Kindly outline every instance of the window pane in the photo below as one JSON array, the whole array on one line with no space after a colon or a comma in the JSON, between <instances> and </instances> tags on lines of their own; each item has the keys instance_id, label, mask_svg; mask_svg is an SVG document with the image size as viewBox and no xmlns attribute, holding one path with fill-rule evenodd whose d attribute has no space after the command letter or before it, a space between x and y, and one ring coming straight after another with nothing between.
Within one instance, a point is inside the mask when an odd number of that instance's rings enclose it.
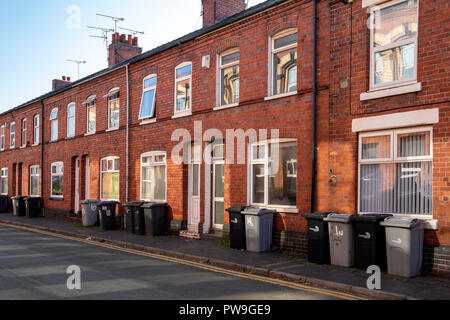
<instances>
[{"instance_id":1,"label":"window pane","mask_svg":"<svg viewBox=\"0 0 450 320\"><path fill-rule=\"evenodd\" d=\"M361 165L360 178L360 211L365 213L369 212L378 213L394 213L394 164L365 164Z\"/></svg>"},{"instance_id":2,"label":"window pane","mask_svg":"<svg viewBox=\"0 0 450 320\"><path fill-rule=\"evenodd\" d=\"M73 117L69 117L71 118L68 118L68 133L69 137L70 135L74 135L75 133L75 118Z\"/></svg>"},{"instance_id":3,"label":"window pane","mask_svg":"<svg viewBox=\"0 0 450 320\"><path fill-rule=\"evenodd\" d=\"M157 163L164 163L165 161L165 155L155 155L154 158L154 162Z\"/></svg>"},{"instance_id":4,"label":"window pane","mask_svg":"<svg viewBox=\"0 0 450 320\"><path fill-rule=\"evenodd\" d=\"M102 193L101 198L104 199L119 199L119 173L117 172L109 172L105 173L102 173Z\"/></svg>"},{"instance_id":5,"label":"window pane","mask_svg":"<svg viewBox=\"0 0 450 320\"><path fill-rule=\"evenodd\" d=\"M115 101L110 102L110 117L109 128L118 128L119 126L119 101L117 100Z\"/></svg>"},{"instance_id":6,"label":"window pane","mask_svg":"<svg viewBox=\"0 0 450 320\"><path fill-rule=\"evenodd\" d=\"M189 110L190 108L190 102L191 88L190 79L189 79L177 82L177 100L176 111L180 111Z\"/></svg>"},{"instance_id":7,"label":"window pane","mask_svg":"<svg viewBox=\"0 0 450 320\"><path fill-rule=\"evenodd\" d=\"M154 86L156 86L156 84L157 78L155 77L151 78L150 78L144 81L144 89Z\"/></svg>"},{"instance_id":8,"label":"window pane","mask_svg":"<svg viewBox=\"0 0 450 320\"><path fill-rule=\"evenodd\" d=\"M240 58L240 52L234 52L236 53L227 54L229 55L222 56L222 65L224 65L229 64L234 62L238 62Z\"/></svg>"},{"instance_id":9,"label":"window pane","mask_svg":"<svg viewBox=\"0 0 450 320\"><path fill-rule=\"evenodd\" d=\"M297 170L296 166L297 160L297 142L279 143L279 164L275 165L276 158L269 161L269 205L283 205L296 206L297 177Z\"/></svg>"},{"instance_id":10,"label":"window pane","mask_svg":"<svg viewBox=\"0 0 450 320\"><path fill-rule=\"evenodd\" d=\"M6 177L2 177L1 180L1 189L2 187L1 192L3 194L8 194L8 178Z\"/></svg>"},{"instance_id":11,"label":"window pane","mask_svg":"<svg viewBox=\"0 0 450 320\"><path fill-rule=\"evenodd\" d=\"M287 36L276 39L275 38L274 45L274 49L278 49L292 44L296 44L297 42L297 33L292 34L288 35Z\"/></svg>"},{"instance_id":12,"label":"window pane","mask_svg":"<svg viewBox=\"0 0 450 320\"><path fill-rule=\"evenodd\" d=\"M297 50L295 47L294 49L274 54L274 71L273 69L274 83L273 94L278 94L296 91L297 87Z\"/></svg>"},{"instance_id":13,"label":"window pane","mask_svg":"<svg viewBox=\"0 0 450 320\"><path fill-rule=\"evenodd\" d=\"M53 120L51 123L51 139L52 141L56 141L58 138L58 122L57 120Z\"/></svg>"},{"instance_id":14,"label":"window pane","mask_svg":"<svg viewBox=\"0 0 450 320\"><path fill-rule=\"evenodd\" d=\"M403 46L375 53L375 84L379 84L383 83L414 78L415 64L415 44L409 44Z\"/></svg>"},{"instance_id":15,"label":"window pane","mask_svg":"<svg viewBox=\"0 0 450 320\"><path fill-rule=\"evenodd\" d=\"M39 195L39 176L32 176L31 179L30 193L35 196Z\"/></svg>"},{"instance_id":16,"label":"window pane","mask_svg":"<svg viewBox=\"0 0 450 320\"><path fill-rule=\"evenodd\" d=\"M387 135L388 136L382 136L368 137L362 138L362 159L378 159L383 158L381 159L391 158L391 141L390 143L391 136Z\"/></svg>"},{"instance_id":17,"label":"window pane","mask_svg":"<svg viewBox=\"0 0 450 320\"><path fill-rule=\"evenodd\" d=\"M96 130L96 107L90 107L88 110L88 132L91 133L95 132Z\"/></svg>"},{"instance_id":18,"label":"window pane","mask_svg":"<svg viewBox=\"0 0 450 320\"><path fill-rule=\"evenodd\" d=\"M142 184L142 195L143 199L152 200L166 200L166 166L155 166L153 167L144 167L142 170L143 181Z\"/></svg>"},{"instance_id":19,"label":"window pane","mask_svg":"<svg viewBox=\"0 0 450 320\"><path fill-rule=\"evenodd\" d=\"M221 82L222 102L221 100L222 105L225 105L239 102L239 66L237 65L232 67L226 68L222 70L222 84Z\"/></svg>"},{"instance_id":20,"label":"window pane","mask_svg":"<svg viewBox=\"0 0 450 320\"><path fill-rule=\"evenodd\" d=\"M216 165L215 166L215 197L218 198L223 198L224 196L224 184L225 180L224 173L224 165L222 164L218 164Z\"/></svg>"},{"instance_id":21,"label":"window pane","mask_svg":"<svg viewBox=\"0 0 450 320\"><path fill-rule=\"evenodd\" d=\"M430 131L424 132L419 132L400 134L398 136L398 145L397 156L400 157L428 156L430 155Z\"/></svg>"},{"instance_id":22,"label":"window pane","mask_svg":"<svg viewBox=\"0 0 450 320\"><path fill-rule=\"evenodd\" d=\"M253 146L252 154L253 158L253 160L261 160L265 159L266 153L266 144L260 144L262 145L257 145Z\"/></svg>"},{"instance_id":23,"label":"window pane","mask_svg":"<svg viewBox=\"0 0 450 320\"><path fill-rule=\"evenodd\" d=\"M63 177L61 176L52 176L52 195L55 196L63 196Z\"/></svg>"},{"instance_id":24,"label":"window pane","mask_svg":"<svg viewBox=\"0 0 450 320\"><path fill-rule=\"evenodd\" d=\"M75 106L73 105L69 107L68 108L68 114L69 118L70 116L74 116L75 114Z\"/></svg>"},{"instance_id":25,"label":"window pane","mask_svg":"<svg viewBox=\"0 0 450 320\"><path fill-rule=\"evenodd\" d=\"M36 145L39 141L39 128L35 128L34 131L34 142Z\"/></svg>"},{"instance_id":26,"label":"window pane","mask_svg":"<svg viewBox=\"0 0 450 320\"><path fill-rule=\"evenodd\" d=\"M192 65L188 65L188 66L183 67L176 70L176 78L178 79L186 77L191 75L192 69Z\"/></svg>"},{"instance_id":27,"label":"window pane","mask_svg":"<svg viewBox=\"0 0 450 320\"><path fill-rule=\"evenodd\" d=\"M153 89L143 93L141 108L140 118L144 118L153 117L154 115L154 106L155 90Z\"/></svg>"},{"instance_id":28,"label":"window pane","mask_svg":"<svg viewBox=\"0 0 450 320\"><path fill-rule=\"evenodd\" d=\"M213 157L217 159L223 159L224 157L224 145L218 145L214 147L213 152Z\"/></svg>"},{"instance_id":29,"label":"window pane","mask_svg":"<svg viewBox=\"0 0 450 320\"><path fill-rule=\"evenodd\" d=\"M217 225L223 225L224 223L224 212L225 214L224 206L224 202L215 202L215 216L214 223Z\"/></svg>"},{"instance_id":30,"label":"window pane","mask_svg":"<svg viewBox=\"0 0 450 320\"><path fill-rule=\"evenodd\" d=\"M253 182L253 203L265 204L264 203L264 181L265 173L264 164L255 164L257 165L253 165L253 178L252 176Z\"/></svg>"},{"instance_id":31,"label":"window pane","mask_svg":"<svg viewBox=\"0 0 450 320\"><path fill-rule=\"evenodd\" d=\"M416 36L418 31L417 4L417 0L409 0L398 4L384 8L375 12L375 16L376 28L374 28L374 46L387 45L397 41L402 40Z\"/></svg>"},{"instance_id":32,"label":"window pane","mask_svg":"<svg viewBox=\"0 0 450 320\"><path fill-rule=\"evenodd\" d=\"M200 175L199 177L200 169L200 165L198 164L194 164L193 167L193 196L199 196L200 194L199 185L200 187Z\"/></svg>"}]
</instances>

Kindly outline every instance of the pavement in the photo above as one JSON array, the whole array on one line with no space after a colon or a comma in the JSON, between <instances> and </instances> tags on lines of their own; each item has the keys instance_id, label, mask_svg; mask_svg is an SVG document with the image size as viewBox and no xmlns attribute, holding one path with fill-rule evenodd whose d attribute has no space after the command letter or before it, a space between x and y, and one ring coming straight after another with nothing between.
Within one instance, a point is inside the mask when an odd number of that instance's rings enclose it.
<instances>
[{"instance_id":1,"label":"pavement","mask_svg":"<svg viewBox=\"0 0 450 320\"><path fill-rule=\"evenodd\" d=\"M326 265L320 265L309 263L304 255L278 251L265 253L256 253L230 249L226 239L206 239L196 240L173 236L155 237L139 236L120 231L103 231L96 227L85 228L78 222L74 222L44 218L29 219L25 217L16 217L10 214L0 214L0 223L54 232L60 234L102 243L106 243L122 247L190 261L195 261L204 264L277 279L281 279L289 281L363 296L374 299L390 299L401 300L407 299L446 300L450 299L450 280L433 276L428 276L412 278L404 278L383 273L381 279L382 290L367 290L366 283L369 275L363 270Z\"/></svg>"}]
</instances>

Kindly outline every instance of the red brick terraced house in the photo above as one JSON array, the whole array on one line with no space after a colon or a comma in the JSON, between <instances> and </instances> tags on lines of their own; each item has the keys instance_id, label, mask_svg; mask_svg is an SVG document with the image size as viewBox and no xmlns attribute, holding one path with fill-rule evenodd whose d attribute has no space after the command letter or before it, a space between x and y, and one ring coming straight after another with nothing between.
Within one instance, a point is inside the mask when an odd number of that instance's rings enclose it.
<instances>
[{"instance_id":1,"label":"red brick terraced house","mask_svg":"<svg viewBox=\"0 0 450 320\"><path fill-rule=\"evenodd\" d=\"M351 213L388 213L426 219L425 264L429 273L448 274L450 257L450 188L449 105L450 11L448 0L398 0L269 0L247 10L243 0L203 0L204 28L142 54L137 37L115 34L109 52L109 68L74 82L69 79L55 80L52 91L0 115L0 143L1 195L38 195L43 198L46 216L66 217L79 212L81 199L117 199L121 204L135 200L162 201L169 205L170 231L191 234L211 234L226 235L229 231L229 218L225 209L233 206L252 205L275 210L275 246L306 253L306 222L301 214L316 211ZM182 146L193 160L187 163L174 161L173 152L181 145L181 132L188 133L194 142ZM244 142L226 138L229 133L247 133ZM225 155L231 151L243 160L233 165ZM279 157L273 157L273 145L279 146ZM195 155L204 151L206 162ZM257 142L251 136L252 131L259 134Z\"/></svg>"}]
</instances>

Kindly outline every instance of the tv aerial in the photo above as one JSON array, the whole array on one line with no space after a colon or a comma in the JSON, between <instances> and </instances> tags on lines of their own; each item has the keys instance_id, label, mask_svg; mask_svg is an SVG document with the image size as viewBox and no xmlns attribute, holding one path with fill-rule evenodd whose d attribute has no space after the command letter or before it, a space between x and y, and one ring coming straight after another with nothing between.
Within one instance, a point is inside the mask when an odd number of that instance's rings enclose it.
<instances>
[{"instance_id":1,"label":"tv aerial","mask_svg":"<svg viewBox=\"0 0 450 320\"><path fill-rule=\"evenodd\" d=\"M118 27L117 26L118 23L121 22L125 21L125 19L120 17L116 17L103 14L96 13L98 14L95 15L111 19L111 21L112 19L115 25L114 30L114 32L117 32Z\"/></svg>"},{"instance_id":2,"label":"tv aerial","mask_svg":"<svg viewBox=\"0 0 450 320\"><path fill-rule=\"evenodd\" d=\"M87 28L96 30L100 30L102 33L102 35L101 36L95 35L88 35L93 38L97 38L102 39L105 44L107 53L108 55L108 45L109 33L115 32L114 31L114 29L102 28L104 27L87 26Z\"/></svg>"},{"instance_id":3,"label":"tv aerial","mask_svg":"<svg viewBox=\"0 0 450 320\"><path fill-rule=\"evenodd\" d=\"M138 34L144 35L145 33L143 31L139 31L131 29L124 28L122 27L117 28L123 30L130 32L133 36L136 36Z\"/></svg>"},{"instance_id":4,"label":"tv aerial","mask_svg":"<svg viewBox=\"0 0 450 320\"><path fill-rule=\"evenodd\" d=\"M82 64L86 64L86 61L78 60L74 60L68 59L65 61L69 62L76 63L78 67L78 81L80 78L80 65Z\"/></svg>"}]
</instances>

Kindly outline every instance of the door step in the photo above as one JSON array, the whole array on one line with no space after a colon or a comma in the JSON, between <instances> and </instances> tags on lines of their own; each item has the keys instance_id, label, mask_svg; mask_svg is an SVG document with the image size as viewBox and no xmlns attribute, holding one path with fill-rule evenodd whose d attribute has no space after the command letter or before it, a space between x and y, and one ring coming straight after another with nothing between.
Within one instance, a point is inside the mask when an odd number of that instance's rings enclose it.
<instances>
[{"instance_id":1,"label":"door step","mask_svg":"<svg viewBox=\"0 0 450 320\"><path fill-rule=\"evenodd\" d=\"M189 239L194 239L198 240L201 239L201 235L197 232L195 232L187 230L183 230L179 232L180 237L191 238Z\"/></svg>"}]
</instances>

